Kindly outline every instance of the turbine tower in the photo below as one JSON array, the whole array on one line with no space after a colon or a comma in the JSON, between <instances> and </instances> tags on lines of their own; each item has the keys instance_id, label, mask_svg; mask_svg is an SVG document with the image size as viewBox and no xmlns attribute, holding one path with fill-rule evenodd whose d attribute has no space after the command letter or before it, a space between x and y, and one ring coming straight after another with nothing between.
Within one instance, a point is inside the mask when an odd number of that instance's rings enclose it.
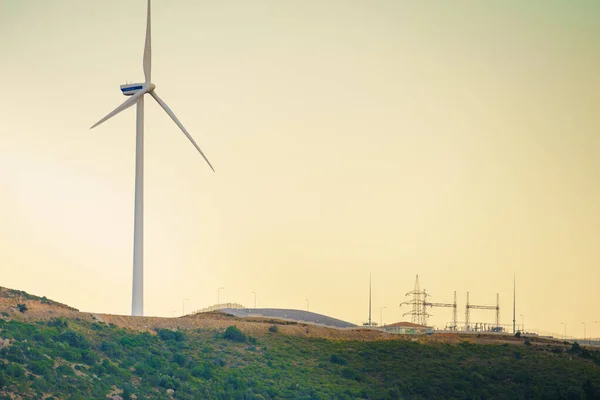
<instances>
[{"instance_id":1,"label":"turbine tower","mask_svg":"<svg viewBox=\"0 0 600 400\"><path fill-rule=\"evenodd\" d=\"M151 11L150 0L148 0L147 9L147 22L145 42L143 57L143 67L145 78L145 83L128 84L120 86L122 93L126 96L131 96L119 106L91 127L90 130L135 104L137 105L136 136L136 158L135 191L134 238L133 268L132 303L132 316L143 316L143 187L144 153L144 94L150 94L178 126L214 172L214 168L200 148L169 107L157 94L155 90L155 84L151 82Z\"/></svg>"}]
</instances>

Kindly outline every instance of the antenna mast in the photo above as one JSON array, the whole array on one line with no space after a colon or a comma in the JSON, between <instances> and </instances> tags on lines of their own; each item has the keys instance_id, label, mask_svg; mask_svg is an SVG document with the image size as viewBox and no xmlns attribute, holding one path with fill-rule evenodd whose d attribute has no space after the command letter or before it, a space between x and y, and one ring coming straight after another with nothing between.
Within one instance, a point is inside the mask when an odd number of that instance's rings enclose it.
<instances>
[{"instance_id":1,"label":"antenna mast","mask_svg":"<svg viewBox=\"0 0 600 400\"><path fill-rule=\"evenodd\" d=\"M513 287L513 334L516 334L516 274L514 274Z\"/></svg>"},{"instance_id":2,"label":"antenna mast","mask_svg":"<svg viewBox=\"0 0 600 400\"><path fill-rule=\"evenodd\" d=\"M372 310L371 301L372 301L371 282L371 271L369 274L369 316L368 325L371 326L372 326L371 312Z\"/></svg>"}]
</instances>

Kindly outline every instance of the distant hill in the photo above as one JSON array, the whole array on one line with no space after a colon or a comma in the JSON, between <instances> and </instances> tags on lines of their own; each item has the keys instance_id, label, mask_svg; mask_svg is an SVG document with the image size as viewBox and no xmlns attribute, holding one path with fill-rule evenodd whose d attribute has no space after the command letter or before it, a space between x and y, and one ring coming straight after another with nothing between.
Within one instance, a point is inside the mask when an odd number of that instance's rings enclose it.
<instances>
[{"instance_id":1,"label":"distant hill","mask_svg":"<svg viewBox=\"0 0 600 400\"><path fill-rule=\"evenodd\" d=\"M307 311L292 309L263 308L253 309L228 309L227 308L219 311L226 313L242 318L254 317L258 316L262 317L283 319L306 322L339 328L345 328L356 327L356 325L348 322L320 314Z\"/></svg>"},{"instance_id":2,"label":"distant hill","mask_svg":"<svg viewBox=\"0 0 600 400\"><path fill-rule=\"evenodd\" d=\"M29 295L30 309L22 311L11 303L17 290L0 302L0 399L167 399L517 399L521 398L558 399L600 398L600 352L582 348L577 345L535 338L468 336L445 334L418 337L393 335L360 328L336 329L269 318L243 318L216 312L178 318L133 317L83 313L57 303L41 303L38 297Z\"/></svg>"}]
</instances>

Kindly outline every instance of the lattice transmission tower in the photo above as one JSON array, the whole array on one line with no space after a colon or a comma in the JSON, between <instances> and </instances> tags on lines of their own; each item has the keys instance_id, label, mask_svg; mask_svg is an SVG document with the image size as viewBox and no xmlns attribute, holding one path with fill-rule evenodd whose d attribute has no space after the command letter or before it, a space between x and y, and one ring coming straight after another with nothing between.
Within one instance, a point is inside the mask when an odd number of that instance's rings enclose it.
<instances>
[{"instance_id":1,"label":"lattice transmission tower","mask_svg":"<svg viewBox=\"0 0 600 400\"><path fill-rule=\"evenodd\" d=\"M406 297L412 297L411 300L400 303L400 307L407 305L411 306L411 311L404 313L403 316L411 315L411 322L416 324L423 325L427 325L427 319L429 315L426 310L426 306L427 304L426 299L428 295L425 290L421 291L419 284L419 278L417 274L413 291L406 293Z\"/></svg>"}]
</instances>

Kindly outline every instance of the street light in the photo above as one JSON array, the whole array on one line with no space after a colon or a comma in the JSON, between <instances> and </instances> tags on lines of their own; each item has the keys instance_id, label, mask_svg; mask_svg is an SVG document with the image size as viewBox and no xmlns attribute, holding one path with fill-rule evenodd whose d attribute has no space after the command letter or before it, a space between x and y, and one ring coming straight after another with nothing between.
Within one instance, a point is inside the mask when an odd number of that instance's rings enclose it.
<instances>
[{"instance_id":1,"label":"street light","mask_svg":"<svg viewBox=\"0 0 600 400\"><path fill-rule=\"evenodd\" d=\"M564 324L564 331L563 340L566 340L566 323L562 322L561 323L563 326Z\"/></svg>"},{"instance_id":2,"label":"street light","mask_svg":"<svg viewBox=\"0 0 600 400\"><path fill-rule=\"evenodd\" d=\"M224 289L224 287L219 287L217 290L217 306L220 302L220 290Z\"/></svg>"},{"instance_id":3,"label":"street light","mask_svg":"<svg viewBox=\"0 0 600 400\"><path fill-rule=\"evenodd\" d=\"M382 306L381 308L380 306L380 326L382 326L383 325L382 320L382 311L385 307L386 309L386 306Z\"/></svg>"},{"instance_id":4,"label":"street light","mask_svg":"<svg viewBox=\"0 0 600 400\"><path fill-rule=\"evenodd\" d=\"M254 294L254 309L256 309L256 293L255 291L251 292Z\"/></svg>"},{"instance_id":5,"label":"street light","mask_svg":"<svg viewBox=\"0 0 600 400\"><path fill-rule=\"evenodd\" d=\"M185 301L190 299L186 298L184 298L182 302L182 316L185 316Z\"/></svg>"}]
</instances>

